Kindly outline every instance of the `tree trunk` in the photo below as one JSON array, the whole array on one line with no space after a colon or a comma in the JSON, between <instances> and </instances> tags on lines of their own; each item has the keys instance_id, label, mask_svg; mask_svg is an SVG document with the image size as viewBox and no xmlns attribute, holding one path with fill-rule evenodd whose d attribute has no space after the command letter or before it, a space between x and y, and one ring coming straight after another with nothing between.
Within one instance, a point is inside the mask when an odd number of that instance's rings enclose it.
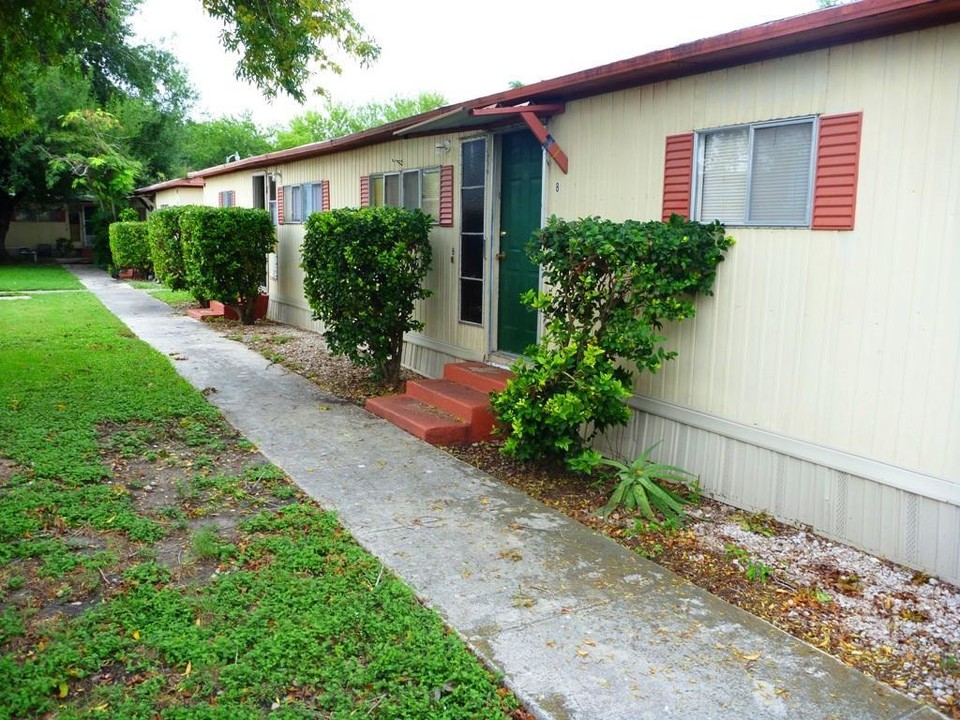
<instances>
[{"instance_id":1,"label":"tree trunk","mask_svg":"<svg viewBox=\"0 0 960 720\"><path fill-rule=\"evenodd\" d=\"M401 382L400 377L401 372L402 350L402 334L399 343L394 343L394 347L391 356L385 363L382 369L384 382L388 386L395 389L399 388Z\"/></svg>"},{"instance_id":2,"label":"tree trunk","mask_svg":"<svg viewBox=\"0 0 960 720\"><path fill-rule=\"evenodd\" d=\"M252 299L248 297L239 299L236 307L236 311L243 325L252 325L255 323L256 307L256 296Z\"/></svg>"},{"instance_id":3,"label":"tree trunk","mask_svg":"<svg viewBox=\"0 0 960 720\"><path fill-rule=\"evenodd\" d=\"M18 198L0 191L0 263L7 262L12 258L6 248L6 237L18 203Z\"/></svg>"}]
</instances>

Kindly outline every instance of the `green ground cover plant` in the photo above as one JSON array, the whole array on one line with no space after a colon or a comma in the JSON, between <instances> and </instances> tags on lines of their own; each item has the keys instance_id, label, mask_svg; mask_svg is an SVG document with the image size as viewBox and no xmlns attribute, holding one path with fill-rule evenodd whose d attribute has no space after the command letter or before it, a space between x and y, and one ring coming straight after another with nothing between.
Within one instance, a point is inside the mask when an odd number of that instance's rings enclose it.
<instances>
[{"instance_id":1,"label":"green ground cover plant","mask_svg":"<svg viewBox=\"0 0 960 720\"><path fill-rule=\"evenodd\" d=\"M82 289L82 285L76 277L58 265L0 265L0 292L12 292L42 290L59 290Z\"/></svg>"},{"instance_id":2,"label":"green ground cover plant","mask_svg":"<svg viewBox=\"0 0 960 720\"><path fill-rule=\"evenodd\" d=\"M437 618L339 526L334 516L316 506L228 426L202 397L177 376L168 360L139 341L88 293L37 296L8 309L0 333L0 603L0 718L351 718L506 718L517 704Z\"/></svg>"}]
</instances>

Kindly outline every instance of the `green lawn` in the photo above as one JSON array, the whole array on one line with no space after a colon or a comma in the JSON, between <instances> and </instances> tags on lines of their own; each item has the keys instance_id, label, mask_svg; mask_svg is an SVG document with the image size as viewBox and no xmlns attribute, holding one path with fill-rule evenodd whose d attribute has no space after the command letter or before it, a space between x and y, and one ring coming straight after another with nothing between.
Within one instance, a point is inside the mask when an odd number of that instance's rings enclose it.
<instances>
[{"instance_id":1,"label":"green lawn","mask_svg":"<svg viewBox=\"0 0 960 720\"><path fill-rule=\"evenodd\" d=\"M9 303L0 326L0 398L0 718L260 718L506 718L516 702L451 633L344 530L228 426L202 396L177 377L169 361L132 336L91 294L34 296L30 302ZM16 276L0 271L1 288Z\"/></svg>"},{"instance_id":2,"label":"green lawn","mask_svg":"<svg viewBox=\"0 0 960 720\"><path fill-rule=\"evenodd\" d=\"M41 290L82 289L82 285L76 277L59 265L36 265L32 264L12 265L0 265L0 292L7 292Z\"/></svg>"},{"instance_id":3,"label":"green lawn","mask_svg":"<svg viewBox=\"0 0 960 720\"><path fill-rule=\"evenodd\" d=\"M192 294L185 290L172 290L166 286L152 281L130 281L129 284L135 288L144 290L156 298L171 305L179 305L188 304L194 302L194 298Z\"/></svg>"}]
</instances>

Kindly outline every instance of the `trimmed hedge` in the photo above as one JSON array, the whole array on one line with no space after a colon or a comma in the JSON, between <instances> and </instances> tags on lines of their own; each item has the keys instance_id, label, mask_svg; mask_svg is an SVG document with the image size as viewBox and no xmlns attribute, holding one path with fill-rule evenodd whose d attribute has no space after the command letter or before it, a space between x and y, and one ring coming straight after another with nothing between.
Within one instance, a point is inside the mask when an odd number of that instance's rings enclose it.
<instances>
[{"instance_id":1,"label":"trimmed hedge","mask_svg":"<svg viewBox=\"0 0 960 720\"><path fill-rule=\"evenodd\" d=\"M269 213L263 209L197 207L187 208L181 215L180 225L186 285L195 297L215 299L236 310L244 324L253 324L257 297L266 281L266 255L274 249L276 239Z\"/></svg>"},{"instance_id":2,"label":"trimmed hedge","mask_svg":"<svg viewBox=\"0 0 960 720\"><path fill-rule=\"evenodd\" d=\"M305 271L304 292L316 319L324 323L326 341L331 353L347 356L355 365L372 368L377 376L394 387L399 384L403 333L423 329L423 323L413 318L415 302L431 295L422 284L431 263L430 218L421 212L389 207L358 209L339 209L311 215L307 222L301 265Z\"/></svg>"},{"instance_id":3,"label":"trimmed hedge","mask_svg":"<svg viewBox=\"0 0 960 720\"><path fill-rule=\"evenodd\" d=\"M111 223L108 230L110 248L114 265L118 268L126 268L138 270L146 276L152 272L152 265L150 249L147 233L147 223L141 222L128 221Z\"/></svg>"},{"instance_id":4,"label":"trimmed hedge","mask_svg":"<svg viewBox=\"0 0 960 720\"><path fill-rule=\"evenodd\" d=\"M182 245L180 225L181 216L191 205L159 209L150 214L147 223L149 244L155 275L159 281L174 290L181 290L187 287Z\"/></svg>"}]
</instances>

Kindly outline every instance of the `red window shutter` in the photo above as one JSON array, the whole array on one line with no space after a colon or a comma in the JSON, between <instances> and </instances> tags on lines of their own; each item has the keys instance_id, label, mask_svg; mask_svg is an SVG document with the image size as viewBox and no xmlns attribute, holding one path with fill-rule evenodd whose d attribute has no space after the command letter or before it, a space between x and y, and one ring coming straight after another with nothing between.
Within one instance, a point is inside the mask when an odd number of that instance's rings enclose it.
<instances>
[{"instance_id":1,"label":"red window shutter","mask_svg":"<svg viewBox=\"0 0 960 720\"><path fill-rule=\"evenodd\" d=\"M454 224L454 195L453 166L449 165L443 165L440 169L439 225L443 227L452 227Z\"/></svg>"},{"instance_id":2,"label":"red window shutter","mask_svg":"<svg viewBox=\"0 0 960 720\"><path fill-rule=\"evenodd\" d=\"M362 176L360 179L360 207L370 207L370 176Z\"/></svg>"},{"instance_id":3,"label":"red window shutter","mask_svg":"<svg viewBox=\"0 0 960 720\"><path fill-rule=\"evenodd\" d=\"M222 191L218 192L218 207L223 207L224 205L224 194Z\"/></svg>"},{"instance_id":4,"label":"red window shutter","mask_svg":"<svg viewBox=\"0 0 960 720\"><path fill-rule=\"evenodd\" d=\"M812 228L819 230L852 230L854 226L862 123L862 112L857 112L820 117L813 207Z\"/></svg>"},{"instance_id":5,"label":"red window shutter","mask_svg":"<svg viewBox=\"0 0 960 720\"><path fill-rule=\"evenodd\" d=\"M322 206L322 211L330 211L330 185L329 180L323 180L321 184Z\"/></svg>"},{"instance_id":6,"label":"red window shutter","mask_svg":"<svg viewBox=\"0 0 960 720\"><path fill-rule=\"evenodd\" d=\"M277 221L279 225L284 225L284 187L280 185L277 189Z\"/></svg>"},{"instance_id":7,"label":"red window shutter","mask_svg":"<svg viewBox=\"0 0 960 720\"><path fill-rule=\"evenodd\" d=\"M662 220L666 222L675 213L686 218L690 217L691 194L693 163L694 133L688 133L679 135L667 136L666 143L662 214Z\"/></svg>"}]
</instances>

